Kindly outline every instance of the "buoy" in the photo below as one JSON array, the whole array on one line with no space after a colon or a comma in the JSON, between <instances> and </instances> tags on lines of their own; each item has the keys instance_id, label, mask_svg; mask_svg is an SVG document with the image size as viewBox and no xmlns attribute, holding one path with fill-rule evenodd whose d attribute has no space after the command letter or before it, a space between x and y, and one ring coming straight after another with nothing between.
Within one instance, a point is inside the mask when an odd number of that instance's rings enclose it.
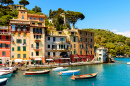
<instances>
[{"instance_id":1,"label":"buoy","mask_svg":"<svg viewBox=\"0 0 130 86\"><path fill-rule=\"evenodd\" d=\"M94 85L94 84L95 83L91 84Z\"/></svg>"},{"instance_id":2,"label":"buoy","mask_svg":"<svg viewBox=\"0 0 130 86\"><path fill-rule=\"evenodd\" d=\"M38 81L41 82L41 80Z\"/></svg>"},{"instance_id":3,"label":"buoy","mask_svg":"<svg viewBox=\"0 0 130 86\"><path fill-rule=\"evenodd\" d=\"M31 79L32 81L32 78Z\"/></svg>"}]
</instances>

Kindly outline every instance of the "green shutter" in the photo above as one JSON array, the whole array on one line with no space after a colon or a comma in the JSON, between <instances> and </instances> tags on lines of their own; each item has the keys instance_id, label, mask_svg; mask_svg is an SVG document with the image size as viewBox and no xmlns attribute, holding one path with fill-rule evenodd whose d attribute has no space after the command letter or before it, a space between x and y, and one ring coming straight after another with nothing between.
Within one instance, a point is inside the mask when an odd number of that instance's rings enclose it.
<instances>
[{"instance_id":1,"label":"green shutter","mask_svg":"<svg viewBox=\"0 0 130 86\"><path fill-rule=\"evenodd\" d=\"M14 51L14 48L12 48L12 51Z\"/></svg>"},{"instance_id":2,"label":"green shutter","mask_svg":"<svg viewBox=\"0 0 130 86\"><path fill-rule=\"evenodd\" d=\"M17 51L20 51L20 46L18 46L17 49Z\"/></svg>"},{"instance_id":3,"label":"green shutter","mask_svg":"<svg viewBox=\"0 0 130 86\"><path fill-rule=\"evenodd\" d=\"M23 50L24 51L26 51L26 47L24 45Z\"/></svg>"},{"instance_id":4,"label":"green shutter","mask_svg":"<svg viewBox=\"0 0 130 86\"><path fill-rule=\"evenodd\" d=\"M26 43L26 39L23 39L23 43Z\"/></svg>"}]
</instances>

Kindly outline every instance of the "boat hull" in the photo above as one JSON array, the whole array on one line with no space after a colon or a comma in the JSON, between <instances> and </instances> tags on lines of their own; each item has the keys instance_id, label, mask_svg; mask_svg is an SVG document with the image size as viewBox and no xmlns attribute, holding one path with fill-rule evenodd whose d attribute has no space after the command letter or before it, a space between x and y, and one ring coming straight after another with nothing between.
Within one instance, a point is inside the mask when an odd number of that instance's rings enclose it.
<instances>
[{"instance_id":1,"label":"boat hull","mask_svg":"<svg viewBox=\"0 0 130 86\"><path fill-rule=\"evenodd\" d=\"M7 73L9 74L0 75L0 78L8 78L12 76L12 73Z\"/></svg>"},{"instance_id":2,"label":"boat hull","mask_svg":"<svg viewBox=\"0 0 130 86\"><path fill-rule=\"evenodd\" d=\"M7 78L3 79L0 79L0 86L2 86L6 85L7 81Z\"/></svg>"},{"instance_id":3,"label":"boat hull","mask_svg":"<svg viewBox=\"0 0 130 86\"><path fill-rule=\"evenodd\" d=\"M78 70L71 72L72 71L68 72L59 72L60 75L71 75L75 74L75 75L80 73L80 70Z\"/></svg>"},{"instance_id":4,"label":"boat hull","mask_svg":"<svg viewBox=\"0 0 130 86\"><path fill-rule=\"evenodd\" d=\"M28 75L38 75L45 74L49 74L51 72L49 71L44 71L42 72L26 72L23 74Z\"/></svg>"},{"instance_id":5,"label":"boat hull","mask_svg":"<svg viewBox=\"0 0 130 86\"><path fill-rule=\"evenodd\" d=\"M81 75L71 76L71 79L75 80L80 79L86 79L93 78L97 76L97 73L92 73L94 74L89 74Z\"/></svg>"},{"instance_id":6,"label":"boat hull","mask_svg":"<svg viewBox=\"0 0 130 86\"><path fill-rule=\"evenodd\" d=\"M29 69L21 69L21 71L29 71Z\"/></svg>"}]
</instances>

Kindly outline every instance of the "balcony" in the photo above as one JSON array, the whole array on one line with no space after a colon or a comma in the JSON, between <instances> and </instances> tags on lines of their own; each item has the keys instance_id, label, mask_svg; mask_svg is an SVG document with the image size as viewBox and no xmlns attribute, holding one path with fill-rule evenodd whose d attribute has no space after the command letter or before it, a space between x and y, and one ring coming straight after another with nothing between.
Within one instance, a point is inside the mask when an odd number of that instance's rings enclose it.
<instances>
[{"instance_id":1,"label":"balcony","mask_svg":"<svg viewBox=\"0 0 130 86\"><path fill-rule=\"evenodd\" d=\"M17 29L17 31L21 31L21 29Z\"/></svg>"},{"instance_id":2,"label":"balcony","mask_svg":"<svg viewBox=\"0 0 130 86\"><path fill-rule=\"evenodd\" d=\"M40 42L42 40L39 38L35 38L35 42Z\"/></svg>"},{"instance_id":3,"label":"balcony","mask_svg":"<svg viewBox=\"0 0 130 86\"><path fill-rule=\"evenodd\" d=\"M42 48L36 47L32 48L36 51L38 51L42 50Z\"/></svg>"},{"instance_id":4,"label":"balcony","mask_svg":"<svg viewBox=\"0 0 130 86\"><path fill-rule=\"evenodd\" d=\"M51 51L54 52L67 52L71 50L68 48L62 49L52 48Z\"/></svg>"}]
</instances>

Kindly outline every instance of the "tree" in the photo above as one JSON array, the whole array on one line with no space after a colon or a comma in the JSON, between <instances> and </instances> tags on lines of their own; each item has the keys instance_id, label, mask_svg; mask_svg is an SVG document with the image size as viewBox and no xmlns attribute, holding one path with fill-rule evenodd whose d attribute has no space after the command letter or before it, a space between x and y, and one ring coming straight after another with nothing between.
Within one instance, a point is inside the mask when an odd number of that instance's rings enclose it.
<instances>
[{"instance_id":1,"label":"tree","mask_svg":"<svg viewBox=\"0 0 130 86\"><path fill-rule=\"evenodd\" d=\"M52 10L50 8L49 13L49 18L51 18L51 16Z\"/></svg>"},{"instance_id":2,"label":"tree","mask_svg":"<svg viewBox=\"0 0 130 86\"><path fill-rule=\"evenodd\" d=\"M19 4L24 5L25 8L25 5L29 5L29 2L26 0L20 0L19 3Z\"/></svg>"},{"instance_id":3,"label":"tree","mask_svg":"<svg viewBox=\"0 0 130 86\"><path fill-rule=\"evenodd\" d=\"M42 12L40 7L34 6L36 7L31 10L37 12Z\"/></svg>"},{"instance_id":4,"label":"tree","mask_svg":"<svg viewBox=\"0 0 130 86\"><path fill-rule=\"evenodd\" d=\"M6 0L6 2L5 3L9 5L10 3L11 5L15 2L12 0Z\"/></svg>"},{"instance_id":5,"label":"tree","mask_svg":"<svg viewBox=\"0 0 130 86\"><path fill-rule=\"evenodd\" d=\"M73 24L73 27L75 27L75 22L76 24L77 20L82 20L86 17L81 13L79 12L69 11L68 9L67 14L67 16L69 20L69 22Z\"/></svg>"},{"instance_id":6,"label":"tree","mask_svg":"<svg viewBox=\"0 0 130 86\"><path fill-rule=\"evenodd\" d=\"M6 0L0 0L1 6L4 4L5 4Z\"/></svg>"}]
</instances>

